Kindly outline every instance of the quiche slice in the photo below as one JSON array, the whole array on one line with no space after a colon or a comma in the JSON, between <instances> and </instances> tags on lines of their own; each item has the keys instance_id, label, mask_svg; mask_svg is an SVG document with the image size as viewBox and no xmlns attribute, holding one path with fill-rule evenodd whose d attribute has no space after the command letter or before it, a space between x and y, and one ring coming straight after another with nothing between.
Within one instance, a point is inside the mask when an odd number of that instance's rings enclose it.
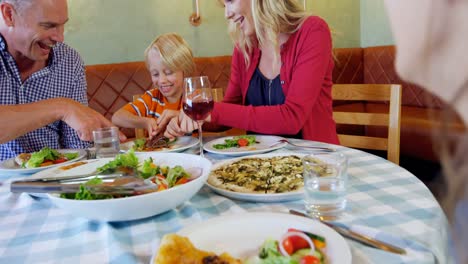
<instances>
[{"instance_id":1,"label":"quiche slice","mask_svg":"<svg viewBox=\"0 0 468 264\"><path fill-rule=\"evenodd\" d=\"M231 191L245 193L281 193L299 190L303 188L303 168L301 158L294 156L279 156L268 158L245 158L225 165L218 168L211 172L208 179L208 183L215 187Z\"/></svg>"},{"instance_id":2,"label":"quiche slice","mask_svg":"<svg viewBox=\"0 0 468 264\"><path fill-rule=\"evenodd\" d=\"M154 264L241 264L240 260L234 258L225 252L219 256L212 252L203 251L196 248L194 246L187 237L183 237L176 234L168 234L163 237L156 257L154 260Z\"/></svg>"}]
</instances>

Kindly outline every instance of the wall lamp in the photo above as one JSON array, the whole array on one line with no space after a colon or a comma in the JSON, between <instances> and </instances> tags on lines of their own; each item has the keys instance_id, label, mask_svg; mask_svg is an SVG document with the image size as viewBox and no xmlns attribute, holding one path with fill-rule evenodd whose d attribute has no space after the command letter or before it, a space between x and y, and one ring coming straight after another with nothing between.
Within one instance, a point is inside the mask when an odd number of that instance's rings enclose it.
<instances>
[{"instance_id":1,"label":"wall lamp","mask_svg":"<svg viewBox=\"0 0 468 264\"><path fill-rule=\"evenodd\" d=\"M201 19L199 5L199 0L195 0L194 6L195 11L191 14L189 18L189 22L194 26L199 26L201 23Z\"/></svg>"}]
</instances>

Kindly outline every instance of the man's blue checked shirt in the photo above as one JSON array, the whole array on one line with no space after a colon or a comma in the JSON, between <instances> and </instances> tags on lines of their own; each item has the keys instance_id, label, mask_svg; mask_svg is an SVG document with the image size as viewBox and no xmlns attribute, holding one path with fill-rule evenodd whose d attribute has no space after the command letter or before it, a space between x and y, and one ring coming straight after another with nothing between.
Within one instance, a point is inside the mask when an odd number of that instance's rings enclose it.
<instances>
[{"instance_id":1,"label":"man's blue checked shirt","mask_svg":"<svg viewBox=\"0 0 468 264\"><path fill-rule=\"evenodd\" d=\"M12 105L25 104L52 98L61 97L70 98L87 106L86 85L84 68L84 64L78 53L70 47L63 43L58 43L53 49L47 66L29 77L24 83L21 80L17 64L7 49L7 44L0 34L0 104L5 105ZM0 144L0 161L13 157L21 153L27 153L37 151L46 146L54 149L75 148L84 148L88 147L89 143L80 140L76 132L64 122L60 121L56 121L4 144Z\"/></svg>"}]
</instances>

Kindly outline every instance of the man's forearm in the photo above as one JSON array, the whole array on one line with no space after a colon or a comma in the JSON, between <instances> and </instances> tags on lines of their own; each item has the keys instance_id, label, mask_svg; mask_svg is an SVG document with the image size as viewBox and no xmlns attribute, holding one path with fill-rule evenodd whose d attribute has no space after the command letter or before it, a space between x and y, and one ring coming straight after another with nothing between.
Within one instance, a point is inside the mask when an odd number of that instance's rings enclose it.
<instances>
[{"instance_id":1,"label":"man's forearm","mask_svg":"<svg viewBox=\"0 0 468 264\"><path fill-rule=\"evenodd\" d=\"M60 98L55 98L53 99L49 99L28 104L16 105L0 105L0 144L10 141L29 132L61 119L61 109L63 106L66 99Z\"/></svg>"}]
</instances>

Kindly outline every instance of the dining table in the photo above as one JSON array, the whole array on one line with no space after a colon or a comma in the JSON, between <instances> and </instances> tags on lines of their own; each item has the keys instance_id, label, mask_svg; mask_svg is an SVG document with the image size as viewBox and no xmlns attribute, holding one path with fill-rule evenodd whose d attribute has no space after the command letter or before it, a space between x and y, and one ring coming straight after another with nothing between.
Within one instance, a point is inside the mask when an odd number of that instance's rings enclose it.
<instances>
[{"instance_id":1,"label":"dining table","mask_svg":"<svg viewBox=\"0 0 468 264\"><path fill-rule=\"evenodd\" d=\"M171 210L148 218L121 222L104 222L90 220L73 215L54 206L48 198L35 197L25 193L10 193L10 182L19 178L15 176L0 176L0 263L150 263L151 258L157 250L156 246L165 234L177 232L183 228L218 216L237 215L247 212L267 212L288 213L289 209L304 210L304 199L282 202L254 202L232 199L215 193L207 186L202 187L199 192L188 201ZM331 147L347 156L349 161L348 173L347 208L335 221L348 226L364 226L381 234L404 242L405 248L410 250L412 254L400 255L373 248L346 238L351 251L353 263L453 263L450 242L450 227L447 219L438 202L427 187L415 176L405 169L383 158L363 151L336 145L291 138L290 142L298 145ZM315 150L288 145L271 153L293 153L306 154ZM205 152L204 156L214 164L234 157ZM198 147L193 147L183 152L196 155Z\"/></svg>"}]
</instances>

